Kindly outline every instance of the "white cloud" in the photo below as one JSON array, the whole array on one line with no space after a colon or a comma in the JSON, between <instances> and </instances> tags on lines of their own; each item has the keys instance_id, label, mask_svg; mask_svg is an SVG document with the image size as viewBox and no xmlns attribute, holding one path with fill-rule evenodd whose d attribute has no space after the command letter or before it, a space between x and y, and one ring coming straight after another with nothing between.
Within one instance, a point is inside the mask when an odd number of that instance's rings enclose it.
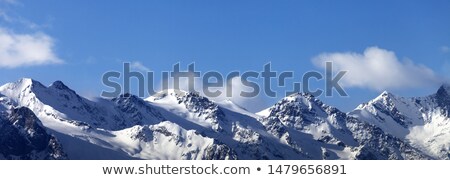
<instances>
[{"instance_id":1,"label":"white cloud","mask_svg":"<svg viewBox=\"0 0 450 180\"><path fill-rule=\"evenodd\" d=\"M138 61L135 61L130 63L130 68L131 68L141 71L147 72L152 71L147 67L142 64L142 63Z\"/></svg>"},{"instance_id":2,"label":"white cloud","mask_svg":"<svg viewBox=\"0 0 450 180\"><path fill-rule=\"evenodd\" d=\"M0 10L0 18L4 21L10 23L14 20L6 13L6 12L1 9Z\"/></svg>"},{"instance_id":3,"label":"white cloud","mask_svg":"<svg viewBox=\"0 0 450 180\"><path fill-rule=\"evenodd\" d=\"M181 78L179 84L179 89L185 91L189 91L189 85L193 86L195 91L199 92L199 94L212 100L218 102L229 100L242 107L243 107L251 112L256 112L261 110L267 107L267 104L263 98L259 94L255 97L244 97L239 94L244 91L247 92L251 92L253 89L244 85L240 79L242 77L234 77L227 81L229 82L224 82L224 87L212 87L208 90L212 92L218 90L222 92L220 96L214 97L209 97L204 93L206 88L203 84L202 78L196 77L193 82L189 81L185 78ZM174 89L173 85L174 83L173 78L169 78L169 89ZM232 92L232 96L227 96L227 88ZM160 90L163 88L159 87L157 88Z\"/></svg>"},{"instance_id":4,"label":"white cloud","mask_svg":"<svg viewBox=\"0 0 450 180\"><path fill-rule=\"evenodd\" d=\"M0 2L3 2L9 4L17 4L18 2L18 0L0 0Z\"/></svg>"},{"instance_id":5,"label":"white cloud","mask_svg":"<svg viewBox=\"0 0 450 180\"><path fill-rule=\"evenodd\" d=\"M336 73L339 71L347 71L347 72L339 83L346 87L356 87L367 88L381 91L382 90L399 89L417 87L426 87L438 84L442 82L440 78L429 68L423 65L415 64L411 60L401 61L400 62L394 52L376 47L369 47L361 54L352 52L336 53L323 53L313 58L313 62L317 67L325 68L325 62L333 62L333 72Z\"/></svg>"},{"instance_id":6,"label":"white cloud","mask_svg":"<svg viewBox=\"0 0 450 180\"><path fill-rule=\"evenodd\" d=\"M441 46L440 48L441 52L445 53L449 53L450 51L450 47L446 46Z\"/></svg>"},{"instance_id":7,"label":"white cloud","mask_svg":"<svg viewBox=\"0 0 450 180\"><path fill-rule=\"evenodd\" d=\"M53 48L54 44L53 38L41 32L36 33L32 34L19 34L9 30L0 27L0 68L14 68L24 66L29 66L49 64L57 64L63 62L56 55Z\"/></svg>"},{"instance_id":8,"label":"white cloud","mask_svg":"<svg viewBox=\"0 0 450 180\"><path fill-rule=\"evenodd\" d=\"M51 23L49 22L53 19L49 18L46 20L48 21L42 24L38 24L27 19L21 16L11 12L4 9L0 9L0 19L8 24L17 25L30 29L36 30L51 27Z\"/></svg>"},{"instance_id":9,"label":"white cloud","mask_svg":"<svg viewBox=\"0 0 450 180\"><path fill-rule=\"evenodd\" d=\"M227 86L220 88L210 88L210 91L219 90L223 93L220 96L212 98L214 101L218 101L218 102L226 100L230 100L236 104L240 106L245 108L251 112L255 112L263 110L262 109L267 107L267 104L262 97L261 97L259 93L257 96L253 97L244 97L239 94L242 92L249 92L253 91L253 89L244 85L241 81L241 77L236 77L229 79L227 84L231 86ZM226 93L227 92L227 88L231 88L229 89L232 93L231 97L228 97Z\"/></svg>"}]
</instances>

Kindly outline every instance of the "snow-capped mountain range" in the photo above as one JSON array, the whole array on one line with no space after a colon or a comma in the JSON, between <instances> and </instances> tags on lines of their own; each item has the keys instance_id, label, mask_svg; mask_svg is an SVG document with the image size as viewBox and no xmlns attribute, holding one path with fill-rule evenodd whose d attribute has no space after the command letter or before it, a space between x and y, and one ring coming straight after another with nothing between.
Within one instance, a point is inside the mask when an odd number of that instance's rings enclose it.
<instances>
[{"instance_id":1,"label":"snow-capped mountain range","mask_svg":"<svg viewBox=\"0 0 450 180\"><path fill-rule=\"evenodd\" d=\"M271 107L258 113L252 113L228 100L216 102L195 93L175 90L167 90L143 99L127 93L112 99L99 98L91 100L82 97L58 80L47 87L35 80L24 78L16 82L6 84L0 87L0 159L450 159L450 85L444 85L434 94L426 97L408 98L399 97L384 91L380 96L371 101L360 105L354 111L345 113L334 107L325 104L310 94L298 93L284 98Z\"/></svg>"}]
</instances>

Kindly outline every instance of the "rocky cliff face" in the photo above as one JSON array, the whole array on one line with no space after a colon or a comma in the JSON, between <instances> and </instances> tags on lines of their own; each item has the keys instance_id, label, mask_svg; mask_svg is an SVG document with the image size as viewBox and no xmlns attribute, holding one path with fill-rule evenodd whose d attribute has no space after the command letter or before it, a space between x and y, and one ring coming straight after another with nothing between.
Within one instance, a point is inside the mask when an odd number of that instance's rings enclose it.
<instances>
[{"instance_id":1,"label":"rocky cliff face","mask_svg":"<svg viewBox=\"0 0 450 180\"><path fill-rule=\"evenodd\" d=\"M59 80L47 87L36 81L29 79L22 79L14 83L9 83L0 87L0 158L5 159L187 159L449 159L450 127L449 119L450 95L448 86L444 85L434 94L426 97L404 98L385 92L370 102L364 103L351 112L345 113L334 107L327 105L311 94L297 93L284 98L269 108L259 113L251 113L229 101L223 104L211 100L196 93L173 90L166 90L144 100L128 93L112 99L99 99L89 100L80 96Z\"/></svg>"},{"instance_id":2,"label":"rocky cliff face","mask_svg":"<svg viewBox=\"0 0 450 180\"><path fill-rule=\"evenodd\" d=\"M13 108L8 112L3 111L0 117L0 153L4 159L20 159L24 160L29 159L67 159L67 156L57 138L52 135L50 135L42 125L40 121L31 110L25 107Z\"/></svg>"}]
</instances>

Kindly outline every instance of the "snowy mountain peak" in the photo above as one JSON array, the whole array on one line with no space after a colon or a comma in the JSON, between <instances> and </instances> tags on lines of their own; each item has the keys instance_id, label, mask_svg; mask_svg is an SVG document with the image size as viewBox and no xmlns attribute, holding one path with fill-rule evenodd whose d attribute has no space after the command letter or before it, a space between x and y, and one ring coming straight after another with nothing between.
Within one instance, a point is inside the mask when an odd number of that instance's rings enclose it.
<instances>
[{"instance_id":1,"label":"snowy mountain peak","mask_svg":"<svg viewBox=\"0 0 450 180\"><path fill-rule=\"evenodd\" d=\"M308 93L304 93L296 92L298 93L294 93L286 97L286 98L299 99L308 98L306 99L311 99L315 98L312 94Z\"/></svg>"},{"instance_id":2,"label":"snowy mountain peak","mask_svg":"<svg viewBox=\"0 0 450 180\"><path fill-rule=\"evenodd\" d=\"M0 91L14 91L19 92L23 91L28 88L30 89L39 88L44 88L46 87L39 82L29 78L23 78L13 83L8 83L0 87Z\"/></svg>"},{"instance_id":3,"label":"snowy mountain peak","mask_svg":"<svg viewBox=\"0 0 450 180\"><path fill-rule=\"evenodd\" d=\"M441 85L437 92L437 96L438 95L441 97L449 97L450 95L450 84L444 83L446 84Z\"/></svg>"},{"instance_id":4,"label":"snowy mountain peak","mask_svg":"<svg viewBox=\"0 0 450 180\"><path fill-rule=\"evenodd\" d=\"M227 120L223 117L225 116L223 111L218 105L212 101L196 92L187 92L179 90L173 89L169 89L160 92L144 100L156 105L161 106L172 112L176 114L182 114L186 117L193 117L189 120L201 124L202 126L209 127L216 131L222 131L222 123Z\"/></svg>"},{"instance_id":5,"label":"snowy mountain peak","mask_svg":"<svg viewBox=\"0 0 450 180\"><path fill-rule=\"evenodd\" d=\"M432 96L435 101L440 108L444 111L446 117L450 117L450 84L443 84L433 96Z\"/></svg>"},{"instance_id":6,"label":"snowy mountain peak","mask_svg":"<svg viewBox=\"0 0 450 180\"><path fill-rule=\"evenodd\" d=\"M33 103L30 102L37 100L36 99L35 91L36 92L42 92L46 90L46 87L39 82L28 78L23 78L13 83L8 83L0 87L0 93L7 97L8 97L9 101L13 101L15 105L28 106ZM20 101L23 100L25 101Z\"/></svg>"},{"instance_id":7,"label":"snowy mountain peak","mask_svg":"<svg viewBox=\"0 0 450 180\"><path fill-rule=\"evenodd\" d=\"M144 107L148 108L146 107L148 106L146 102L140 98L135 95L130 94L128 93L124 93L126 94L121 94L119 97L115 98L112 99L112 101L118 104L129 105L138 105Z\"/></svg>"},{"instance_id":8,"label":"snowy mountain peak","mask_svg":"<svg viewBox=\"0 0 450 180\"><path fill-rule=\"evenodd\" d=\"M311 110L317 108L321 109L321 107L323 104L321 101L316 98L311 94L307 93L294 93L284 98L273 106L272 109L273 110L277 109L274 107L282 107L286 106L296 110L296 111L301 110Z\"/></svg>"},{"instance_id":9,"label":"snowy mountain peak","mask_svg":"<svg viewBox=\"0 0 450 180\"><path fill-rule=\"evenodd\" d=\"M356 109L356 110L366 108L364 107L369 106L375 104L382 104L391 106L395 104L393 103L396 101L397 97L393 94L387 91L383 91L381 94L372 100L366 103L363 103L359 105Z\"/></svg>"},{"instance_id":10,"label":"snowy mountain peak","mask_svg":"<svg viewBox=\"0 0 450 180\"><path fill-rule=\"evenodd\" d=\"M383 91L376 99L383 99L394 98L395 96L395 95L387 91Z\"/></svg>"},{"instance_id":11,"label":"snowy mountain peak","mask_svg":"<svg viewBox=\"0 0 450 180\"><path fill-rule=\"evenodd\" d=\"M139 99L141 99L136 96L132 94L128 93L123 93L125 94L120 94L119 97L115 98L112 99L129 99L134 100Z\"/></svg>"},{"instance_id":12,"label":"snowy mountain peak","mask_svg":"<svg viewBox=\"0 0 450 180\"><path fill-rule=\"evenodd\" d=\"M449 159L450 99L450 85L444 85L434 94L426 97L408 98L397 96L385 91L376 98L362 105L354 111L347 114L334 107L330 106L308 93L295 93L282 99L269 108L257 114L251 113L229 100L216 102L197 93L171 89L159 92L144 100L131 94L123 94L115 98L109 99L88 100L78 95L61 81L56 81L47 87L38 82L28 78L24 78L14 83L10 83L0 87L0 137L9 137L0 139L0 159L15 158L7 149L4 144L22 151L21 159L51 159L66 158L61 145L67 146L67 158L80 159L128 159L132 158L157 159L350 159ZM37 157L32 148L26 144L31 140L35 142L32 146L39 146L38 150L46 155ZM45 132L57 132L54 136ZM62 141L60 146L56 136ZM27 147L30 151L23 151Z\"/></svg>"},{"instance_id":13,"label":"snowy mountain peak","mask_svg":"<svg viewBox=\"0 0 450 180\"><path fill-rule=\"evenodd\" d=\"M213 129L217 131L221 130L222 129L219 124L220 122L224 120L224 116L225 116L223 112L219 107L219 106L207 98L199 95L199 94L194 92L190 92L185 95L186 96L179 97L177 98L179 104L184 104L185 107L189 112L194 113L208 121L211 121L211 124L213 124Z\"/></svg>"},{"instance_id":14,"label":"snowy mountain peak","mask_svg":"<svg viewBox=\"0 0 450 180\"><path fill-rule=\"evenodd\" d=\"M24 86L39 87L46 87L43 84L38 81L34 80L30 78L23 78L19 80L14 84Z\"/></svg>"},{"instance_id":15,"label":"snowy mountain peak","mask_svg":"<svg viewBox=\"0 0 450 180\"><path fill-rule=\"evenodd\" d=\"M180 97L184 96L189 93L185 91L174 89L165 89L167 90L163 90L145 99L147 101L153 102L156 101L164 99L170 97Z\"/></svg>"},{"instance_id":16,"label":"snowy mountain peak","mask_svg":"<svg viewBox=\"0 0 450 180\"><path fill-rule=\"evenodd\" d=\"M349 115L375 126L385 132L405 142L409 142L414 147L422 151L426 154L434 158L445 159L450 157L448 151L450 135L449 134L450 125L449 121L450 109L450 85L443 84L436 93L430 96L422 97L412 97L412 98L396 96L389 93L384 93L370 102L362 104L352 112Z\"/></svg>"},{"instance_id":17,"label":"snowy mountain peak","mask_svg":"<svg viewBox=\"0 0 450 180\"><path fill-rule=\"evenodd\" d=\"M67 86L61 81L56 81L54 82L47 88L51 91L58 92L59 96L63 96L68 100L69 96L70 97L77 99L79 101L83 100L82 99L82 97L78 95L75 91L71 89Z\"/></svg>"},{"instance_id":18,"label":"snowy mountain peak","mask_svg":"<svg viewBox=\"0 0 450 180\"><path fill-rule=\"evenodd\" d=\"M322 121L327 118L330 114L340 113L340 111L330 106L326 105L312 95L308 93L296 93L284 98L278 102L265 112L262 113L269 118L274 118L279 120L284 124L288 126L293 126L300 129L304 127L305 125L313 123L319 123L319 121Z\"/></svg>"},{"instance_id":19,"label":"snowy mountain peak","mask_svg":"<svg viewBox=\"0 0 450 180\"><path fill-rule=\"evenodd\" d=\"M58 80L58 81L53 82L49 87L49 88L53 88L61 90L64 90L69 89L63 82Z\"/></svg>"},{"instance_id":20,"label":"snowy mountain peak","mask_svg":"<svg viewBox=\"0 0 450 180\"><path fill-rule=\"evenodd\" d=\"M15 83L18 84L30 85L34 83L39 83L39 82L34 80L30 78L22 78L20 79Z\"/></svg>"},{"instance_id":21,"label":"snowy mountain peak","mask_svg":"<svg viewBox=\"0 0 450 180\"><path fill-rule=\"evenodd\" d=\"M22 78L17 81L15 82L20 83L24 83L31 84L34 80L30 78Z\"/></svg>"}]
</instances>

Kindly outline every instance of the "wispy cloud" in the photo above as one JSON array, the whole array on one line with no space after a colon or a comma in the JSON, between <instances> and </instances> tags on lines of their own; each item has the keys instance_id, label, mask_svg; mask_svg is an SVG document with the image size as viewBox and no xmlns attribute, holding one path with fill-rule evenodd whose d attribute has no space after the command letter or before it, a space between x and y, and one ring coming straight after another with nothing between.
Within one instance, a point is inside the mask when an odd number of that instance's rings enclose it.
<instances>
[{"instance_id":1,"label":"wispy cloud","mask_svg":"<svg viewBox=\"0 0 450 180\"><path fill-rule=\"evenodd\" d=\"M0 16L1 20L2 20L6 22L11 23L13 20L6 12L1 9L0 10Z\"/></svg>"},{"instance_id":2,"label":"wispy cloud","mask_svg":"<svg viewBox=\"0 0 450 180\"><path fill-rule=\"evenodd\" d=\"M18 0L0 0L1 3L13 4L17 4L18 2Z\"/></svg>"},{"instance_id":3,"label":"wispy cloud","mask_svg":"<svg viewBox=\"0 0 450 180\"><path fill-rule=\"evenodd\" d=\"M64 62L60 58L59 59L54 51L54 42L53 38L48 35L44 33L40 32L29 34L22 34L16 33L10 30L0 27L0 68L14 68L24 66L31 66L49 64L56 64Z\"/></svg>"},{"instance_id":4,"label":"wispy cloud","mask_svg":"<svg viewBox=\"0 0 450 180\"><path fill-rule=\"evenodd\" d=\"M51 18L47 19L47 22L42 24L39 24L31 21L21 16L7 11L3 9L0 9L0 20L12 25L14 24L19 25L28 29L37 30L46 28L51 27L50 21L52 20Z\"/></svg>"},{"instance_id":5,"label":"wispy cloud","mask_svg":"<svg viewBox=\"0 0 450 180\"><path fill-rule=\"evenodd\" d=\"M138 61L133 61L135 62L131 62L130 67L130 68L135 69L139 71L147 72L151 71L150 68L147 67L140 62Z\"/></svg>"},{"instance_id":6,"label":"wispy cloud","mask_svg":"<svg viewBox=\"0 0 450 180\"><path fill-rule=\"evenodd\" d=\"M253 97L245 97L240 94L242 92L250 92L254 90L250 87L244 85L241 80L241 77L238 76L233 78L229 79L227 83L229 86L222 87L216 89L222 92L223 92L220 96L212 98L214 100L218 102L222 101L229 100L242 107L243 107L251 112L255 112L260 111L265 108L267 107L267 102L265 102L264 98L259 93L257 96ZM231 91L232 93L231 98L226 95L227 90ZM215 88L209 88L212 92Z\"/></svg>"},{"instance_id":7,"label":"wispy cloud","mask_svg":"<svg viewBox=\"0 0 450 180\"><path fill-rule=\"evenodd\" d=\"M367 88L377 90L396 89L400 89L416 87L427 87L431 85L435 85L441 83L442 81L431 69L423 65L416 64L409 60L403 61L399 61L394 52L376 47L369 47L362 54L351 52L323 53L313 58L313 62L317 67L325 68L325 62L333 62L333 72L342 71L347 71L347 74L343 77L341 82L343 86L350 87L356 87Z\"/></svg>"},{"instance_id":8,"label":"wispy cloud","mask_svg":"<svg viewBox=\"0 0 450 180\"><path fill-rule=\"evenodd\" d=\"M193 82L186 79L181 78L179 82L179 89L185 91L190 91L189 86L193 87L195 91L199 92L203 96L217 102L223 102L228 100L231 101L237 105L243 107L251 112L256 112L261 110L267 107L267 103L263 97L259 94L254 97L247 97L241 96L240 92L251 92L253 89L250 87L244 85L241 81L241 77L238 76L224 81L223 87L210 87L208 90L212 92L216 91L220 91L222 93L218 96L212 97L205 95L206 87L203 83L203 79L199 77L195 77ZM173 78L168 79L169 90L174 88L173 84L174 84ZM227 91L231 91L231 96L227 96ZM158 90L163 90L160 86ZM167 81L167 79L164 80Z\"/></svg>"},{"instance_id":9,"label":"wispy cloud","mask_svg":"<svg viewBox=\"0 0 450 180\"><path fill-rule=\"evenodd\" d=\"M7 11L12 8L4 8L3 5L0 9L0 22L2 22L2 26L0 26L0 68L15 68L25 66L32 66L48 64L56 64L64 62L55 54L55 41L51 36L41 31L41 29L45 27L49 27L49 25L40 25L33 22L14 13L14 11ZM9 5L16 7L19 5L23 5L17 0L0 0L0 3L4 5ZM21 32L27 32L25 33L17 33L17 28Z\"/></svg>"}]
</instances>

